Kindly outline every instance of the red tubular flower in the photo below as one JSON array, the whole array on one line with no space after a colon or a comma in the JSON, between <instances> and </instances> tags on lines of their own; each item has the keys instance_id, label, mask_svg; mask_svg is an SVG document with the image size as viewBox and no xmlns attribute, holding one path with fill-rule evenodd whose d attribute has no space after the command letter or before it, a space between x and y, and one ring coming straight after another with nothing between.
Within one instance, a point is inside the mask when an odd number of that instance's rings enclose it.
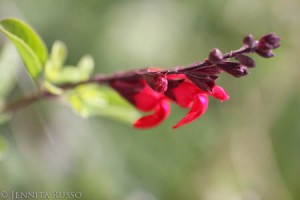
<instances>
[{"instance_id":1,"label":"red tubular flower","mask_svg":"<svg viewBox=\"0 0 300 200\"><path fill-rule=\"evenodd\" d=\"M110 82L110 85L121 95L125 98L131 103L138 109L145 112L154 110L154 113L140 118L134 123L134 127L142 129L150 128L155 126L162 122L169 115L170 111L170 106L168 101L167 101L165 96L161 93L156 92L147 85L146 81L142 79L137 79L139 80L131 81L126 80L114 81Z\"/></svg>"},{"instance_id":2,"label":"red tubular flower","mask_svg":"<svg viewBox=\"0 0 300 200\"><path fill-rule=\"evenodd\" d=\"M157 105L161 98L161 96L160 94L153 91L149 86L145 85L143 89L138 93L137 93L133 96L134 102L134 106L135 104L136 108L142 111L149 111L154 109Z\"/></svg>"},{"instance_id":3,"label":"red tubular flower","mask_svg":"<svg viewBox=\"0 0 300 200\"><path fill-rule=\"evenodd\" d=\"M175 125L172 127L175 129L181 126L191 122L193 121L205 113L208 107L208 98L206 94L198 94L194 99L193 104L190 110L184 118L183 118Z\"/></svg>"},{"instance_id":4,"label":"red tubular flower","mask_svg":"<svg viewBox=\"0 0 300 200\"><path fill-rule=\"evenodd\" d=\"M229 99L229 97L225 90L221 87L216 85L212 87L211 92L203 91L185 76L181 74L177 75L167 75L168 89L163 93L154 91L143 78L135 81L130 81L126 80L111 82L111 86L130 102L138 109L143 112L154 111L154 112L138 119L133 125L135 128L144 129L151 128L159 124L169 116L170 110L169 100L172 100L180 106L184 108L190 108L190 110L185 117L184 117L172 128L177 128L188 123L193 121L204 114L206 112L209 102L208 95L210 95L217 99L224 101Z\"/></svg>"},{"instance_id":5,"label":"red tubular flower","mask_svg":"<svg viewBox=\"0 0 300 200\"><path fill-rule=\"evenodd\" d=\"M175 99L176 103L184 108L190 107L192 102L193 102L194 97L198 94L201 93L201 90L192 83L191 82L183 81L178 87L174 88L172 92L173 92Z\"/></svg>"},{"instance_id":6,"label":"red tubular flower","mask_svg":"<svg viewBox=\"0 0 300 200\"><path fill-rule=\"evenodd\" d=\"M154 113L150 115L144 116L138 119L133 125L135 128L144 129L151 128L159 124L165 119L167 118L170 112L170 106L168 101L163 99L164 100L159 101L158 104L159 105L156 105L154 109Z\"/></svg>"},{"instance_id":7,"label":"red tubular flower","mask_svg":"<svg viewBox=\"0 0 300 200\"><path fill-rule=\"evenodd\" d=\"M166 99L163 94L155 92L147 85L146 85L143 90L142 90L134 96L135 105L139 110L143 111L147 111L154 110L154 113L146 116L144 116L137 120L133 125L136 128L144 129L151 128L159 124L165 119L167 118L170 112L170 107L169 103Z\"/></svg>"},{"instance_id":8,"label":"red tubular flower","mask_svg":"<svg viewBox=\"0 0 300 200\"><path fill-rule=\"evenodd\" d=\"M227 93L222 87L218 86L214 86L211 93L207 92L204 91L200 89L194 84L187 79L186 79L180 83L173 88L169 88L169 90L166 94L169 98L173 99L176 103L184 108L186 108L190 107L191 109L190 110L185 117L180 120L175 126L173 126L174 129L191 122L201 116L206 112L208 106L209 98L208 100L208 95L210 95L217 99L221 101L225 101L229 99L229 95ZM174 75L171 77L174 78Z\"/></svg>"}]
</instances>

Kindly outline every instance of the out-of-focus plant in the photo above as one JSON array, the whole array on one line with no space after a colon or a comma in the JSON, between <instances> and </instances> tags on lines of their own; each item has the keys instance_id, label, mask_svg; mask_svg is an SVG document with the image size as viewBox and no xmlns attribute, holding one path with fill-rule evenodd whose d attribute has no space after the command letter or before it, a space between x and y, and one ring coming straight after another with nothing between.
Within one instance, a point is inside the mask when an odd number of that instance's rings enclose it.
<instances>
[{"instance_id":1,"label":"out-of-focus plant","mask_svg":"<svg viewBox=\"0 0 300 200\"><path fill-rule=\"evenodd\" d=\"M85 117L93 115L101 115L125 121L131 122L135 120L134 127L143 129L153 127L161 123L170 113L170 102L174 102L184 108L191 108L186 116L177 123L173 128L177 128L194 120L206 112L208 105L208 95L223 101L228 100L229 96L226 91L215 83L220 73L225 72L237 78L247 75L249 68L255 67L255 61L246 54L256 53L262 57L269 58L275 56L271 50L279 47L280 38L276 34L272 33L263 36L257 41L250 34L244 38L242 48L223 54L217 47L210 52L208 58L185 67L181 66L168 70L155 67L115 73L111 75L96 74L92 75L94 64L93 58L88 55L83 56L76 66L69 66L65 64L67 53L67 48L63 42L57 40L53 45L50 54L41 38L26 24L16 19L5 19L0 22L0 30L16 47L25 65L29 75L39 89L36 93L23 97L16 101L3 104L1 110L2 114L10 113L39 100L55 97L63 97L68 101L75 111ZM154 111L154 113L141 117L135 108L143 112Z\"/></svg>"}]
</instances>

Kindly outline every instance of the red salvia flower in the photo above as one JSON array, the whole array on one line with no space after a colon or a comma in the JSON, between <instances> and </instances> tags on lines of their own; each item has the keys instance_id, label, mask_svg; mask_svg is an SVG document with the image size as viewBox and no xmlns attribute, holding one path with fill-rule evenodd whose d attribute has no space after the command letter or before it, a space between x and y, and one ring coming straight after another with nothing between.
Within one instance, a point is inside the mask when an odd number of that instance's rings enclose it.
<instances>
[{"instance_id":1,"label":"red salvia flower","mask_svg":"<svg viewBox=\"0 0 300 200\"><path fill-rule=\"evenodd\" d=\"M176 103L184 108L191 108L190 110L185 117L178 122L173 128L177 128L194 120L201 116L206 112L208 105L209 100L207 95L210 95L222 101L228 100L229 99L229 95L227 93L222 87L218 86L214 86L212 89L212 93L209 93L204 91L200 89L195 85L187 79L184 79L184 81L180 83L177 87L171 88L169 89L173 95L171 97Z\"/></svg>"},{"instance_id":2,"label":"red salvia flower","mask_svg":"<svg viewBox=\"0 0 300 200\"><path fill-rule=\"evenodd\" d=\"M208 98L206 94L199 94L197 95L196 95L193 101L193 102L192 106L190 110L185 117L180 120L175 126L173 126L174 129L191 122L193 121L205 113L208 107Z\"/></svg>"},{"instance_id":3,"label":"red salvia flower","mask_svg":"<svg viewBox=\"0 0 300 200\"><path fill-rule=\"evenodd\" d=\"M133 124L134 128L144 129L151 128L158 125L170 115L170 102L175 103L184 108L190 109L185 116L173 127L175 129L189 123L202 116L207 110L209 102L209 95L221 101L225 101L229 99L228 93L220 86L216 85L215 81L218 77L220 73L225 72L237 78L248 75L248 68L256 67L253 59L245 54L254 52L263 57L269 58L273 56L272 50L280 47L280 38L273 33L260 37L260 40L255 40L252 35L246 36L243 41L244 46L241 49L224 54L219 49L215 48L209 53L208 58L202 62L197 62L192 64L185 68L181 67L177 67L172 70L165 70L157 68L150 68L138 71L134 71L126 73L122 77L114 78L109 81L110 85L139 110L145 112L153 112L150 114L142 117ZM230 58L235 58L237 61L231 61Z\"/></svg>"},{"instance_id":4,"label":"red salvia flower","mask_svg":"<svg viewBox=\"0 0 300 200\"><path fill-rule=\"evenodd\" d=\"M144 129L151 128L159 124L169 116L170 111L170 107L169 102L172 101L184 108L190 108L190 110L185 117L180 120L173 128L177 128L190 122L193 121L204 114L207 109L209 100L208 99L208 94L222 101L228 100L229 96L222 87L218 86L214 86L211 93L206 92L200 89L188 79L184 75L180 75L171 75L167 76L169 83L173 81L177 82L177 84L170 85L165 93L160 93L153 90L144 80L140 80L140 81L131 85L131 89L128 91L123 88L123 86L129 87L127 85L132 83L125 81L113 82L111 85L121 94L126 98L132 102L135 107L141 111L147 112L149 111L153 111L153 113L142 117L136 121L133 125L135 128Z\"/></svg>"},{"instance_id":5,"label":"red salvia flower","mask_svg":"<svg viewBox=\"0 0 300 200\"><path fill-rule=\"evenodd\" d=\"M170 106L164 95L161 93L156 92L153 90L147 85L145 85L145 87L138 93L134 95L135 104L136 108L137 108L142 111L149 111L154 110L154 113L146 116L144 116L139 119L134 123L134 127L142 129L150 128L155 126L159 124L165 119L167 118L170 112Z\"/></svg>"}]
</instances>

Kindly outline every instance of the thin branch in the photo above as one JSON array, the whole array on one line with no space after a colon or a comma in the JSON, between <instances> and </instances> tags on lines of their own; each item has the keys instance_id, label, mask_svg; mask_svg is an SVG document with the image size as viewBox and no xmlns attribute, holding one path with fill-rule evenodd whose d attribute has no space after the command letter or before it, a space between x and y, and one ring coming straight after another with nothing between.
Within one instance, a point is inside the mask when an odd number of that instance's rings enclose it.
<instances>
[{"instance_id":1,"label":"thin branch","mask_svg":"<svg viewBox=\"0 0 300 200\"><path fill-rule=\"evenodd\" d=\"M249 35L244 38L244 45L239 49L231 51L222 55L221 52L220 62L216 63L212 62L210 58L205 59L191 64L186 67L179 66L171 69L167 70L156 71L155 73L168 74L183 74L197 70L209 66L221 64L222 62L226 62L226 60L248 53L252 53L256 52L261 56L267 58L274 56L271 50L279 47L279 37L272 33L262 37L259 41L254 40L253 36ZM99 74L94 76L87 80L74 83L68 83L60 85L55 85L64 91L70 90L76 88L77 86L94 83L96 84L107 85L116 80L133 80L143 78L153 72L149 72L147 68L141 69L121 72L115 73L111 75L107 75ZM39 91L28 96L21 97L21 98L11 103L8 103L0 112L13 112L30 105L41 99L47 99L59 96L50 92L45 89L40 89ZM210 55L213 53L211 51Z\"/></svg>"}]
</instances>

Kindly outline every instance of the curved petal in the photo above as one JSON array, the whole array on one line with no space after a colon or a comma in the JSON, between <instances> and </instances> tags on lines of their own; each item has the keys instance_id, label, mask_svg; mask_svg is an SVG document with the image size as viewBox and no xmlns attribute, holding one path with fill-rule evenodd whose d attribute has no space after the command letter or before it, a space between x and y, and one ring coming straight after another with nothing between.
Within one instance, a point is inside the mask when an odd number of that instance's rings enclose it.
<instances>
[{"instance_id":1,"label":"curved petal","mask_svg":"<svg viewBox=\"0 0 300 200\"><path fill-rule=\"evenodd\" d=\"M190 106L194 99L197 94L201 93L201 90L192 83L188 82L182 82L179 86L173 89L173 91L177 104L185 108Z\"/></svg>"},{"instance_id":2,"label":"curved petal","mask_svg":"<svg viewBox=\"0 0 300 200\"><path fill-rule=\"evenodd\" d=\"M208 102L209 102L208 98L206 94L198 94L194 99L193 105L192 106L190 110L184 118L183 118L174 126L172 127L175 129L181 126L191 122L193 121L205 113L208 107Z\"/></svg>"},{"instance_id":3,"label":"curved petal","mask_svg":"<svg viewBox=\"0 0 300 200\"><path fill-rule=\"evenodd\" d=\"M215 86L212 91L212 94L211 95L215 98L219 99L220 101L224 101L229 100L230 97L229 96L227 92L220 86Z\"/></svg>"},{"instance_id":4,"label":"curved petal","mask_svg":"<svg viewBox=\"0 0 300 200\"><path fill-rule=\"evenodd\" d=\"M170 106L168 101L166 100L161 100L159 104L155 109L155 110L154 114L144 116L137 120L133 125L135 128L144 129L151 128L159 124L165 119L167 118L170 112Z\"/></svg>"},{"instance_id":5,"label":"curved petal","mask_svg":"<svg viewBox=\"0 0 300 200\"><path fill-rule=\"evenodd\" d=\"M142 111L149 111L154 109L159 103L160 99L160 95L154 91L148 86L145 86L140 92L134 95L134 103L137 109L141 110Z\"/></svg>"}]
</instances>

